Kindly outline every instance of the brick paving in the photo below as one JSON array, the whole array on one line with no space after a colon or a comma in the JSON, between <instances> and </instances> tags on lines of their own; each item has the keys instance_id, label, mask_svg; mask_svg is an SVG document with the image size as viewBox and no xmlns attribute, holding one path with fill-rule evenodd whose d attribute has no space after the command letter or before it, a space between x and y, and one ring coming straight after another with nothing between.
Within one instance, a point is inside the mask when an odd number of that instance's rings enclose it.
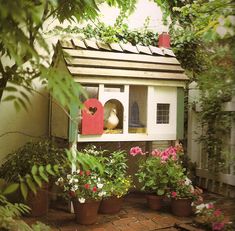
<instances>
[{"instance_id":1,"label":"brick paving","mask_svg":"<svg viewBox=\"0 0 235 231\"><path fill-rule=\"evenodd\" d=\"M58 206L50 209L46 217L38 218L23 218L28 223L32 223L38 220L50 226L53 231L152 231L156 230L161 231L174 231L185 230L198 231L203 230L191 226L194 216L187 218L174 216L170 213L169 202L165 200L164 207L159 211L154 211L147 208L146 202L143 194L132 193L125 198L122 209L118 214L110 215L99 214L96 224L90 225L80 225L75 223L75 215L68 212L67 206ZM216 200L219 208L220 207L225 214L227 220L234 220L235 203L234 200L225 198L214 194L204 196L206 200Z\"/></svg>"}]
</instances>

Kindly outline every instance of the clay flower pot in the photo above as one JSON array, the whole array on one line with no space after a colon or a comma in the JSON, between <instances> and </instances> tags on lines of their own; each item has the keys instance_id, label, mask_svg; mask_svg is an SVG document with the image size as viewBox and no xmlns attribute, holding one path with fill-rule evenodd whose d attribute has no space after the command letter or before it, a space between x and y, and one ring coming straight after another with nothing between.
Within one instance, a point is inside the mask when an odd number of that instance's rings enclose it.
<instances>
[{"instance_id":1,"label":"clay flower pot","mask_svg":"<svg viewBox=\"0 0 235 231\"><path fill-rule=\"evenodd\" d=\"M36 217L44 216L47 215L48 211L49 203L48 189L49 185L46 183L44 183L41 188L38 188L37 191L36 195L32 192L30 191L27 198L26 203L31 209L29 216Z\"/></svg>"},{"instance_id":2,"label":"clay flower pot","mask_svg":"<svg viewBox=\"0 0 235 231\"><path fill-rule=\"evenodd\" d=\"M84 203L80 203L77 199L74 199L73 202L74 209L76 222L79 224L86 225L94 224L96 221L98 217L98 211L100 203L100 201L92 200L88 200Z\"/></svg>"},{"instance_id":3,"label":"clay flower pot","mask_svg":"<svg viewBox=\"0 0 235 231\"><path fill-rule=\"evenodd\" d=\"M164 196L159 196L155 194L146 194L146 198L148 207L153 210L160 210L162 208L163 204L163 200Z\"/></svg>"},{"instance_id":4,"label":"clay flower pot","mask_svg":"<svg viewBox=\"0 0 235 231\"><path fill-rule=\"evenodd\" d=\"M115 196L110 196L112 197L103 198L100 205L99 212L105 214L113 214L118 213L121 209L121 208L123 201L123 197L121 197L119 198Z\"/></svg>"},{"instance_id":5,"label":"clay flower pot","mask_svg":"<svg viewBox=\"0 0 235 231\"><path fill-rule=\"evenodd\" d=\"M187 217L192 215L192 208L191 203L192 205L192 199L190 198L184 198L176 199L172 198L171 201L171 210L174 215L182 217Z\"/></svg>"}]
</instances>

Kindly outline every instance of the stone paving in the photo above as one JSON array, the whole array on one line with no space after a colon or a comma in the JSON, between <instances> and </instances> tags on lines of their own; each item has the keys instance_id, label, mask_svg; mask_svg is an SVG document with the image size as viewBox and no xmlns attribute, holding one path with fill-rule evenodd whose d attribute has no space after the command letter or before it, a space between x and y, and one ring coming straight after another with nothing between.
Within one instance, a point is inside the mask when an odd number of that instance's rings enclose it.
<instances>
[{"instance_id":1,"label":"stone paving","mask_svg":"<svg viewBox=\"0 0 235 231\"><path fill-rule=\"evenodd\" d=\"M156 230L161 231L176 231L183 230L198 231L203 230L191 226L194 217L185 218L173 216L170 212L169 203L165 201L163 209L161 209L161 212L157 211L150 210L146 205L145 199L143 194L134 194L132 193L125 198L122 209L118 214L112 215L107 215L99 214L98 219L96 223L92 225L79 225L75 223L74 214L69 213L65 206L56 206L58 208L50 209L47 216L39 219L31 218L25 218L25 222L32 223L36 220L39 220L51 226L53 231L152 231ZM228 199L211 193L209 197L208 194L204 196L206 200L215 200L219 202L218 205L222 209L226 216L226 219L229 220L234 219L235 203L232 199Z\"/></svg>"}]
</instances>

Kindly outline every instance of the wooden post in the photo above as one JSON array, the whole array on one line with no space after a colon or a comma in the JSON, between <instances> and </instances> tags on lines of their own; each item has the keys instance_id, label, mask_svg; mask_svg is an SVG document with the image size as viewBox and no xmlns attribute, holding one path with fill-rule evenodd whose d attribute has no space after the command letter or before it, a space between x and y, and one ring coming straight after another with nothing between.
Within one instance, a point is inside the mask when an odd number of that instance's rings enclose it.
<instances>
[{"instance_id":1,"label":"wooden post","mask_svg":"<svg viewBox=\"0 0 235 231\"><path fill-rule=\"evenodd\" d=\"M71 151L74 158L76 158L77 144L78 126L78 106L74 104L73 103L70 107L69 111L70 113L69 126L69 148ZM74 213L74 210L72 202L70 202L68 206L71 213ZM72 165L71 168L72 168L72 172L76 170L76 166L74 165Z\"/></svg>"}]
</instances>

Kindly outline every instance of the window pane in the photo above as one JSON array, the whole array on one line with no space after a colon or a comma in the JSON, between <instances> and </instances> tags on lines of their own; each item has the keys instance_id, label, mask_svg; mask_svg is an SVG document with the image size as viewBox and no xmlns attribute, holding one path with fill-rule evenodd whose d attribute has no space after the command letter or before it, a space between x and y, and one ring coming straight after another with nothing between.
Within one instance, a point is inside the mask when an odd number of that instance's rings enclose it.
<instances>
[{"instance_id":1,"label":"window pane","mask_svg":"<svg viewBox=\"0 0 235 231\"><path fill-rule=\"evenodd\" d=\"M159 124L169 124L169 118L170 104L157 104L156 120L156 123Z\"/></svg>"}]
</instances>

